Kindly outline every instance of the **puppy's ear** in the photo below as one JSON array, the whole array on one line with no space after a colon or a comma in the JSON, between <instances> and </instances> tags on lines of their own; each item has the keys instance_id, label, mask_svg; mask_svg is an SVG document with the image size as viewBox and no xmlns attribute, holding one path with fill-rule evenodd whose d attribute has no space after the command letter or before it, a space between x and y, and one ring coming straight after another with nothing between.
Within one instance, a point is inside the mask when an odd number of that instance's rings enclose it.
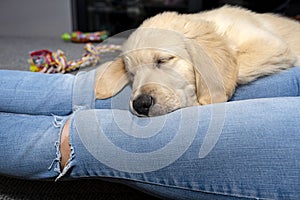
<instances>
[{"instance_id":1,"label":"puppy's ear","mask_svg":"<svg viewBox=\"0 0 300 200\"><path fill-rule=\"evenodd\" d=\"M94 89L96 99L103 99L111 97L118 93L124 86L128 84L129 80L129 79L125 70L125 66L122 58L120 57L114 61L105 63L98 68L96 73Z\"/></svg>"},{"instance_id":2,"label":"puppy's ear","mask_svg":"<svg viewBox=\"0 0 300 200\"><path fill-rule=\"evenodd\" d=\"M197 99L199 104L203 105L227 101L227 97L222 76L213 62L209 56L194 42L190 40L186 42L186 46L191 58L191 61L194 67L196 90Z\"/></svg>"},{"instance_id":3,"label":"puppy's ear","mask_svg":"<svg viewBox=\"0 0 300 200\"><path fill-rule=\"evenodd\" d=\"M221 102L226 102L230 98L234 91L237 80L237 68L236 59L232 51L221 36L216 33L214 25L209 22L203 21L195 24L189 23L185 27L186 29L184 33L185 39L185 45L190 57L192 63L194 67L196 82L196 91L199 104L202 105Z\"/></svg>"}]
</instances>

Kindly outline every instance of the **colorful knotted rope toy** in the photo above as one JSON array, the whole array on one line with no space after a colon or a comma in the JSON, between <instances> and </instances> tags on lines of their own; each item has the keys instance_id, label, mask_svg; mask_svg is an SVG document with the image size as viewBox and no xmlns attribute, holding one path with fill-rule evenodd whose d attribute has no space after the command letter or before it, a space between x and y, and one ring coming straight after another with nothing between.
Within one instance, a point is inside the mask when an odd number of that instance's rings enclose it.
<instances>
[{"instance_id":1,"label":"colorful knotted rope toy","mask_svg":"<svg viewBox=\"0 0 300 200\"><path fill-rule=\"evenodd\" d=\"M51 73L66 73L71 72L80 68L90 66L94 66L100 62L100 54L106 52L112 52L119 51L122 47L119 45L107 45L95 46L90 43L87 43L84 48L85 52L80 59L71 61L67 61L67 59L63 51L59 50L53 52L46 50L39 50L31 52L29 61L30 65L30 71L36 72Z\"/></svg>"}]
</instances>

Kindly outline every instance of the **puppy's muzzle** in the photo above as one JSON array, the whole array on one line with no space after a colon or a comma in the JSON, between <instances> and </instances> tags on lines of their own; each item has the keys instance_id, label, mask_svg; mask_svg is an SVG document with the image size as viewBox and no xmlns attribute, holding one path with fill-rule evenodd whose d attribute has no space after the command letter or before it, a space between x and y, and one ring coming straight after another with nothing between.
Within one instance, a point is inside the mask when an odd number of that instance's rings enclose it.
<instances>
[{"instance_id":1,"label":"puppy's muzzle","mask_svg":"<svg viewBox=\"0 0 300 200\"><path fill-rule=\"evenodd\" d=\"M146 94L142 94L138 96L133 100L133 109L140 115L148 116L151 106L153 106L154 102L154 100L152 96Z\"/></svg>"}]
</instances>

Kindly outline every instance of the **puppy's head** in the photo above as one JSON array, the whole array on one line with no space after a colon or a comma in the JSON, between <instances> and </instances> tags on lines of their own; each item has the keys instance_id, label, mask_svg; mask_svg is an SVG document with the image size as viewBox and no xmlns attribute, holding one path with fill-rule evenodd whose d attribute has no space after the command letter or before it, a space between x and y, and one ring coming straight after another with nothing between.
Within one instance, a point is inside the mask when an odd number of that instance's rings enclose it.
<instances>
[{"instance_id":1,"label":"puppy's head","mask_svg":"<svg viewBox=\"0 0 300 200\"><path fill-rule=\"evenodd\" d=\"M229 64L235 64L234 59L230 59L231 54L222 40L214 33L214 26L206 22L191 22L184 17L174 13L167 13L157 16L147 21L130 36L123 46L123 52L119 58L112 62L106 63L98 69L95 85L95 90L96 98L107 98L112 96L119 92L127 83L131 82L133 90L130 101L130 108L133 113L140 116L150 116L161 115L183 107L213 103L226 101L233 91L237 72L230 70L236 66L226 66ZM169 25L165 25L164 21L169 21Z\"/></svg>"}]
</instances>

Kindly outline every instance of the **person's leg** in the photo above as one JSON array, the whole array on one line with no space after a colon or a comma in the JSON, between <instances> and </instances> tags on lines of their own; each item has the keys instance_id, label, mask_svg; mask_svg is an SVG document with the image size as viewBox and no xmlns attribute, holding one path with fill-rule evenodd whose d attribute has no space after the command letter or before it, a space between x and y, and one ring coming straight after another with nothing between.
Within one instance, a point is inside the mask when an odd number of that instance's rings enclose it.
<instances>
[{"instance_id":1,"label":"person's leg","mask_svg":"<svg viewBox=\"0 0 300 200\"><path fill-rule=\"evenodd\" d=\"M71 74L48 74L8 70L0 70L0 112L42 115L61 115L59 116L67 115L77 110L83 109L100 108L98 109L113 108L128 109L129 103L130 88L126 87L120 94L113 98L95 101L94 94L94 76L95 70L87 72L80 72L75 76Z\"/></svg>"},{"instance_id":2,"label":"person's leg","mask_svg":"<svg viewBox=\"0 0 300 200\"><path fill-rule=\"evenodd\" d=\"M71 150L69 137L70 127L70 119L67 119L66 122L63 127L60 138L60 143L59 150L61 154L60 165L60 169L63 170L64 168L68 163L70 158Z\"/></svg>"},{"instance_id":3,"label":"person's leg","mask_svg":"<svg viewBox=\"0 0 300 200\"><path fill-rule=\"evenodd\" d=\"M94 90L94 75L95 71L93 70L89 72L80 72L75 76L71 74L48 74L8 70L0 70L0 112L27 114L40 115L58 115L62 116L67 115L77 110L84 109L90 109L95 107ZM101 102L105 105L105 99Z\"/></svg>"},{"instance_id":4,"label":"person's leg","mask_svg":"<svg viewBox=\"0 0 300 200\"><path fill-rule=\"evenodd\" d=\"M296 108L300 106L300 97L241 101L182 109L164 116L151 118L138 118L123 110L92 110L80 111L75 114L70 123L70 148L67 131L59 150L59 136L66 119L53 118L49 116L35 116L0 113L1 136L0 173L12 176L35 179L60 177L75 178L92 177L119 181L140 188L158 195L175 199L212 198L229 198L234 199L238 197L253 198L266 198L299 199L298 191L300 180L299 113ZM71 160L67 162L63 172L59 171L59 159L68 160L71 154ZM66 158L60 158L64 148L72 153Z\"/></svg>"},{"instance_id":5,"label":"person's leg","mask_svg":"<svg viewBox=\"0 0 300 200\"><path fill-rule=\"evenodd\" d=\"M61 155L60 150L60 133L68 117L49 116L37 115L31 115L7 113L0 112L0 147L1 151L0 156L0 174L16 177L30 179L54 179L61 173L60 166ZM62 138L62 144L66 143ZM64 159L62 162L66 162Z\"/></svg>"},{"instance_id":6,"label":"person's leg","mask_svg":"<svg viewBox=\"0 0 300 200\"><path fill-rule=\"evenodd\" d=\"M118 181L162 197L173 199L250 199L262 198L269 199L300 199L300 146L299 123L300 113L298 109L300 105L300 97L291 98L286 97L240 101L181 109L164 116L149 118L141 118L133 116L126 110L87 110L77 112L71 120L70 127L71 158L64 170L69 172L65 175L65 179L92 177Z\"/></svg>"},{"instance_id":7,"label":"person's leg","mask_svg":"<svg viewBox=\"0 0 300 200\"><path fill-rule=\"evenodd\" d=\"M25 114L50 115L52 114L57 115L66 115L72 112L72 92L74 79L74 75L58 74L46 74L21 71L7 70L0 70L0 112L21 113Z\"/></svg>"},{"instance_id":8,"label":"person's leg","mask_svg":"<svg viewBox=\"0 0 300 200\"><path fill-rule=\"evenodd\" d=\"M282 97L296 96L300 96L300 67L294 67L289 69L273 75L260 78L257 80L248 84L238 86L233 96L230 101L250 99L259 98Z\"/></svg>"}]
</instances>

